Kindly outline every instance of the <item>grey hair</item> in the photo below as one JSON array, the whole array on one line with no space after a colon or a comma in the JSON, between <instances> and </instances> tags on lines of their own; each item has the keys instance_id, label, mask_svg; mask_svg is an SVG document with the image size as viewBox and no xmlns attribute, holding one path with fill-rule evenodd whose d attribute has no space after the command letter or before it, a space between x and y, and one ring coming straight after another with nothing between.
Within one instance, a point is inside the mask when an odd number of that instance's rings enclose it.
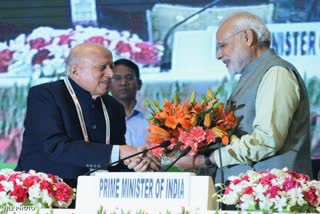
<instances>
[{"instance_id":1,"label":"grey hair","mask_svg":"<svg viewBox=\"0 0 320 214\"><path fill-rule=\"evenodd\" d=\"M70 75L71 64L70 61L70 54L65 60L65 75L68 76Z\"/></svg>"},{"instance_id":2,"label":"grey hair","mask_svg":"<svg viewBox=\"0 0 320 214\"><path fill-rule=\"evenodd\" d=\"M70 71L73 65L74 65L74 61L75 55L73 52L73 50L72 48L69 54L65 60L65 74L66 76L70 76Z\"/></svg>"},{"instance_id":3,"label":"grey hair","mask_svg":"<svg viewBox=\"0 0 320 214\"><path fill-rule=\"evenodd\" d=\"M269 47L271 43L271 34L269 30L262 19L259 17L251 13L247 12L237 12L239 13L232 14L230 17L226 18L224 22L228 21L232 19L233 19L233 22L234 30L237 31L245 30L247 28L253 30L256 34L258 42L260 45Z\"/></svg>"}]
</instances>

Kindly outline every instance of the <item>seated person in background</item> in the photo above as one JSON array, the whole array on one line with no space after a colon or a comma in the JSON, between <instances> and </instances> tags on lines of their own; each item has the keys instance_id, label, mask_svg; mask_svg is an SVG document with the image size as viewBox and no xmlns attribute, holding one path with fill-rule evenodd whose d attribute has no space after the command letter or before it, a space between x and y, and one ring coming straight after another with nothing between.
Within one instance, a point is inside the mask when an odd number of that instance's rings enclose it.
<instances>
[{"instance_id":1,"label":"seated person in background","mask_svg":"<svg viewBox=\"0 0 320 214\"><path fill-rule=\"evenodd\" d=\"M76 46L71 50L66 62L66 68L67 78L60 80L35 86L29 90L26 117L24 123L25 130L23 136L22 149L16 170L23 171L33 170L57 175L64 179L70 186L77 187L77 177L86 173L91 169L98 168L138 152L137 148L125 144L125 114L123 106L112 97L108 95L110 85L113 74L113 64L112 53L104 47L96 44L85 43ZM158 170L160 164L152 162L149 157L135 157L115 166L109 167L108 171L119 171L133 169L137 171Z\"/></svg>"},{"instance_id":2,"label":"seated person in background","mask_svg":"<svg viewBox=\"0 0 320 214\"><path fill-rule=\"evenodd\" d=\"M291 170L306 174L312 177L310 147L310 109L307 91L304 83L298 71L293 65L279 57L270 46L271 41L270 32L267 27L260 18L252 14L243 12L234 14L224 20L216 33L217 45L217 59L222 61L231 75L242 75L239 80L227 103L226 108L233 110L237 108L235 115L241 119L239 125L230 139L231 143L221 149L221 162L218 149L207 155L197 155L194 160L186 157L176 163L182 168L205 167L217 166L217 171L214 175L216 183L226 181L229 176L234 176L252 169L259 171L276 168L281 169L285 167ZM220 178L223 173L225 178Z\"/></svg>"},{"instance_id":3,"label":"seated person in background","mask_svg":"<svg viewBox=\"0 0 320 214\"><path fill-rule=\"evenodd\" d=\"M147 143L144 139L149 135L147 130L149 123L143 113L138 109L137 104L136 96L142 85L138 66L133 62L127 59L119 59L114 62L114 74L111 83L111 87L110 89L113 97L117 99L124 106L126 115L126 132L125 136L127 145L131 145L137 147Z\"/></svg>"}]
</instances>

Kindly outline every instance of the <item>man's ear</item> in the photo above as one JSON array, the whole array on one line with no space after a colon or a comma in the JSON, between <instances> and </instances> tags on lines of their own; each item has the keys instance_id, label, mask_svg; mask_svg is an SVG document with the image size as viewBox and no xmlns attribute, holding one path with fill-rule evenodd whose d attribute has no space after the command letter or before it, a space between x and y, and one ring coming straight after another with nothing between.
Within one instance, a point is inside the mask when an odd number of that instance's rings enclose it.
<instances>
[{"instance_id":1,"label":"man's ear","mask_svg":"<svg viewBox=\"0 0 320 214\"><path fill-rule=\"evenodd\" d=\"M255 32L251 29L246 29L244 32L244 38L247 45L248 46L250 47L251 46L256 42L257 42L257 36Z\"/></svg>"},{"instance_id":2,"label":"man's ear","mask_svg":"<svg viewBox=\"0 0 320 214\"><path fill-rule=\"evenodd\" d=\"M78 74L78 67L75 65L73 65L70 70L70 76L74 78L75 80L77 78Z\"/></svg>"}]
</instances>

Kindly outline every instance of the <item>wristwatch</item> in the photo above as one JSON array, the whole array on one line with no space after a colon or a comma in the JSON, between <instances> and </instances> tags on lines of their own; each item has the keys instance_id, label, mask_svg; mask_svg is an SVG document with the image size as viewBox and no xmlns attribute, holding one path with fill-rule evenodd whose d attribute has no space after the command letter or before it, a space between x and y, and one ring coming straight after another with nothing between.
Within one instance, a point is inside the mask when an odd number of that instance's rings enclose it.
<instances>
[{"instance_id":1,"label":"wristwatch","mask_svg":"<svg viewBox=\"0 0 320 214\"><path fill-rule=\"evenodd\" d=\"M210 155L213 154L211 152L207 152L204 154L205 162L206 166L210 168L210 167L214 167L214 165L211 161L210 159Z\"/></svg>"}]
</instances>

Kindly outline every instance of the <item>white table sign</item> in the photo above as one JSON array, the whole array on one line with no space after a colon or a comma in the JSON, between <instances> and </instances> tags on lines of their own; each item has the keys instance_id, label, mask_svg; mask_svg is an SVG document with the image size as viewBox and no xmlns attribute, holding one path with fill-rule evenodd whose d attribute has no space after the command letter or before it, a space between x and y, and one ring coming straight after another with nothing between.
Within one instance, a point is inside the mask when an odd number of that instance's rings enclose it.
<instances>
[{"instance_id":1,"label":"white table sign","mask_svg":"<svg viewBox=\"0 0 320 214\"><path fill-rule=\"evenodd\" d=\"M128 172L124 173L117 172L113 173L99 173L94 176L79 176L78 181L76 204L76 213L95 213L100 209L107 212L115 210L122 210L126 211L131 210L162 211L175 209L178 211L185 207L189 209L206 211L218 207L212 197L214 190L212 179L207 176L197 176L192 173L176 173L170 172L162 173L162 172L148 173Z\"/></svg>"}]
</instances>

